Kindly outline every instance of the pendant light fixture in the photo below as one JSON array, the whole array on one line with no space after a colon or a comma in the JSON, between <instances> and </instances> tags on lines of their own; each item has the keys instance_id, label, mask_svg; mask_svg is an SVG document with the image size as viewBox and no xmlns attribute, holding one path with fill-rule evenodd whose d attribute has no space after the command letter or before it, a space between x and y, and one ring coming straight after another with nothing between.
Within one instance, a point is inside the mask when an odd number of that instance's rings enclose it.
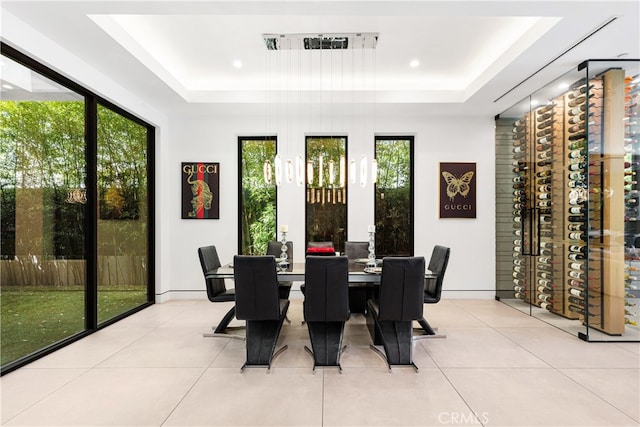
<instances>
[{"instance_id":1,"label":"pendant light fixture","mask_svg":"<svg viewBox=\"0 0 640 427\"><path fill-rule=\"evenodd\" d=\"M283 93L288 94L292 93L284 85L292 84L291 50L298 50L298 69L297 90L301 91L301 84L300 77L302 52L309 51L331 49L350 49L354 50L359 47L363 58L363 74L364 72L364 53L365 49L375 50L378 38L378 33L355 33L321 34L309 33L311 34L262 34L267 50L267 56L270 52L278 51L277 79L276 124L280 128L280 113L282 106L282 102L286 102L286 136L284 144L290 149L291 139L289 110L290 96L283 100ZM375 158L371 163L370 167L366 156L362 154L358 171L356 160L351 160L347 171L347 159L343 156L339 156L337 168L334 160L329 160L326 165L323 156L317 156L317 171L314 169L313 160L307 160L306 167L307 185L312 186L316 180L313 172L317 172L317 183L319 189L325 186L324 173L325 165L328 169L329 179L327 185L334 187L336 183L336 171L338 180L337 184L343 189L348 181L354 184L359 180L361 187L366 186L368 182L375 184L377 175L377 164ZM265 183L275 182L278 187L284 182L289 183L295 182L298 186L304 185L305 163L302 155L297 155L294 162L290 158L284 159L278 153L273 160L273 165L270 159L265 159L263 167ZM283 50L288 51L288 72L284 80L281 64ZM344 76L344 65L342 60L340 66ZM267 66L267 73L271 73L271 67ZM356 92L352 81L351 91ZM271 88L264 88L268 93ZM268 66L271 60L266 59ZM320 82L324 78L320 74ZM268 96L264 96L267 104ZM333 79L333 64L331 70ZM330 114L334 114L332 108ZM333 91L333 86L329 89Z\"/></svg>"}]
</instances>

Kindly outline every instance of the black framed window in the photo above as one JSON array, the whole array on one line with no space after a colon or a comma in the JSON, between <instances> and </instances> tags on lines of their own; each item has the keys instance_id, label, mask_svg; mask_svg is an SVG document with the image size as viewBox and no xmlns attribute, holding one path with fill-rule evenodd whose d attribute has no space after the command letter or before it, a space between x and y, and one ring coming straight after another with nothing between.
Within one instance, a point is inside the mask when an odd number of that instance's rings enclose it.
<instances>
[{"instance_id":1,"label":"black framed window","mask_svg":"<svg viewBox=\"0 0 640 427\"><path fill-rule=\"evenodd\" d=\"M258 255L266 253L267 245L269 241L277 240L276 231L277 207L277 188L273 180L268 183L269 177L265 178L265 162L269 161L271 166L277 150L277 137L238 137L238 147L239 194L238 198L239 208L239 244L238 253L248 255ZM271 170L272 166L266 167Z\"/></svg>"},{"instance_id":2,"label":"black framed window","mask_svg":"<svg viewBox=\"0 0 640 427\"><path fill-rule=\"evenodd\" d=\"M347 148L347 137L339 136L324 137L320 136L306 136L306 161L307 165L306 176L306 243L332 241L336 251L343 252L347 233L347 160L346 156Z\"/></svg>"},{"instance_id":3,"label":"black framed window","mask_svg":"<svg viewBox=\"0 0 640 427\"><path fill-rule=\"evenodd\" d=\"M0 110L0 220L2 227L0 282L2 286L0 335L2 340L1 374L9 372L153 303L154 293L154 243L153 158L154 132L153 127L2 42L1 47L3 71ZM114 189L104 201L111 209L112 218L122 229L117 232L98 219L105 210L98 202L99 180ZM105 179L104 171L109 168L116 172L111 178ZM98 164L109 167L98 170ZM109 281L109 287L98 288Z\"/></svg>"},{"instance_id":4,"label":"black framed window","mask_svg":"<svg viewBox=\"0 0 640 427\"><path fill-rule=\"evenodd\" d=\"M413 178L414 136L391 137L375 136L375 154L378 165L378 173L375 188L375 194L376 256L414 256L414 199Z\"/></svg>"}]
</instances>

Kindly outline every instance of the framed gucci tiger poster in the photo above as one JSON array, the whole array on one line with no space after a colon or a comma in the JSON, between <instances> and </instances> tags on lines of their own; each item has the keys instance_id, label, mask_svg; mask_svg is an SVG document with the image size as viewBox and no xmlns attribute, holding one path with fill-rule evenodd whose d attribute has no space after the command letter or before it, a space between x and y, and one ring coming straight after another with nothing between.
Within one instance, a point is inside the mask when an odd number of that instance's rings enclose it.
<instances>
[{"instance_id":1,"label":"framed gucci tiger poster","mask_svg":"<svg viewBox=\"0 0 640 427\"><path fill-rule=\"evenodd\" d=\"M440 194L440 218L476 218L476 163L447 163L441 162L439 170Z\"/></svg>"},{"instance_id":2,"label":"framed gucci tiger poster","mask_svg":"<svg viewBox=\"0 0 640 427\"><path fill-rule=\"evenodd\" d=\"M183 162L181 166L182 208L182 219L219 219L219 163Z\"/></svg>"}]
</instances>

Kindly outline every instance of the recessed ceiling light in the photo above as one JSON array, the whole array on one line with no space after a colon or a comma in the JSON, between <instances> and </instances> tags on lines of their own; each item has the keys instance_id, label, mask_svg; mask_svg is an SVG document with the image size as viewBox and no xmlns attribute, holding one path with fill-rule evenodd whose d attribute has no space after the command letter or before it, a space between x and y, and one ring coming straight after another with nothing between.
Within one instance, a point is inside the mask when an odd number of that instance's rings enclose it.
<instances>
[{"instance_id":1,"label":"recessed ceiling light","mask_svg":"<svg viewBox=\"0 0 640 427\"><path fill-rule=\"evenodd\" d=\"M233 62L233 66L236 68L242 68L243 64L242 61L238 60L234 60Z\"/></svg>"},{"instance_id":2,"label":"recessed ceiling light","mask_svg":"<svg viewBox=\"0 0 640 427\"><path fill-rule=\"evenodd\" d=\"M558 89L563 90L565 90L569 88L569 84L565 82L558 84Z\"/></svg>"},{"instance_id":3,"label":"recessed ceiling light","mask_svg":"<svg viewBox=\"0 0 640 427\"><path fill-rule=\"evenodd\" d=\"M411 60L410 65L409 63L410 67L415 68L419 66L420 64L419 60L415 59L413 60Z\"/></svg>"},{"instance_id":4,"label":"recessed ceiling light","mask_svg":"<svg viewBox=\"0 0 640 427\"><path fill-rule=\"evenodd\" d=\"M11 89L13 89L13 86L7 83L3 83L5 84L2 84L2 88L10 90Z\"/></svg>"},{"instance_id":5,"label":"recessed ceiling light","mask_svg":"<svg viewBox=\"0 0 640 427\"><path fill-rule=\"evenodd\" d=\"M530 105L533 106L535 106L539 104L539 102L537 100L533 99L530 101Z\"/></svg>"}]
</instances>

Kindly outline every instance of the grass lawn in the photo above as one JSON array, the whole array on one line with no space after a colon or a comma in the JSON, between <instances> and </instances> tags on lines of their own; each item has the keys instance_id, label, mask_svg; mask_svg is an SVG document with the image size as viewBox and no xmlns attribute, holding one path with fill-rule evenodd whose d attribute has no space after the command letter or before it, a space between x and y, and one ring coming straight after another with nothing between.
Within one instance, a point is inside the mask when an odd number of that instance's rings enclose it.
<instances>
[{"instance_id":1,"label":"grass lawn","mask_svg":"<svg viewBox=\"0 0 640 427\"><path fill-rule=\"evenodd\" d=\"M4 286L0 293L0 364L4 365L58 341L84 330L84 287L8 287ZM120 287L109 289L101 286L98 295L98 320L102 322L130 309L146 302L146 289L139 287L124 288Z\"/></svg>"}]
</instances>

